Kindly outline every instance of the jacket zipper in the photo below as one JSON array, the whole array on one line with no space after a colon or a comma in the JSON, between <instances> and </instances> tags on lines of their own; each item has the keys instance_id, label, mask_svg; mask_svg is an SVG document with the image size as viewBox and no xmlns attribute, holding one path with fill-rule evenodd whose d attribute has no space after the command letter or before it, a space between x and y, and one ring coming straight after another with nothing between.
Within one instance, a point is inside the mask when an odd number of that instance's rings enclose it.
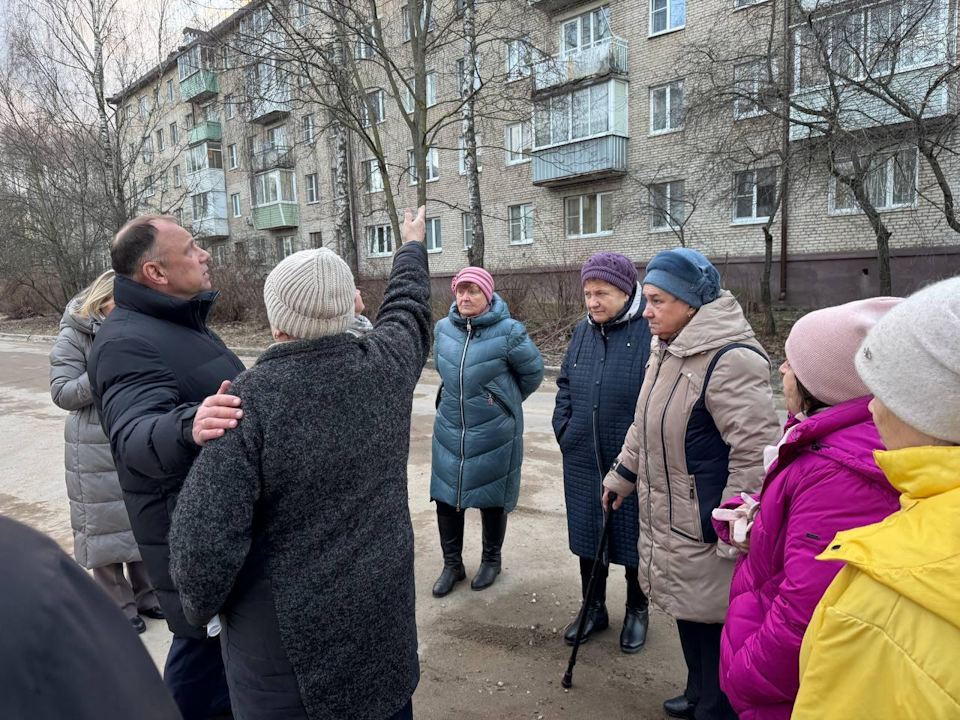
<instances>
[{"instance_id":1,"label":"jacket zipper","mask_svg":"<svg viewBox=\"0 0 960 720\"><path fill-rule=\"evenodd\" d=\"M661 443L667 489L668 505L668 518L671 529L673 529L673 509L671 485L664 426L668 410L674 396L676 390L684 376L680 373L669 395L664 407L660 422L660 427ZM691 487L691 498L693 498L693 492Z\"/></svg>"},{"instance_id":2,"label":"jacket zipper","mask_svg":"<svg viewBox=\"0 0 960 720\"><path fill-rule=\"evenodd\" d=\"M647 493L647 497L648 523L652 517L652 495L649 471L649 458L647 436L647 422L648 412L653 392L666 356L666 352L661 349L661 356L658 362L656 374L646 401L644 409L644 463L648 486ZM650 599L653 600L652 566L655 543L651 540L650 545L650 556L647 567L648 585L651 595Z\"/></svg>"},{"instance_id":3,"label":"jacket zipper","mask_svg":"<svg viewBox=\"0 0 960 720\"><path fill-rule=\"evenodd\" d=\"M490 398L507 416L513 415L512 414L505 404L502 402L496 394L489 390Z\"/></svg>"},{"instance_id":4,"label":"jacket zipper","mask_svg":"<svg viewBox=\"0 0 960 720\"><path fill-rule=\"evenodd\" d=\"M472 325L468 318L466 325L467 331L467 335L461 359L459 376L460 388L460 396L459 400L461 423L460 462L458 477L457 504L456 507L458 513L461 509L462 481L465 458L465 437L466 433L465 414L464 369L466 356L468 347L472 334Z\"/></svg>"},{"instance_id":5,"label":"jacket zipper","mask_svg":"<svg viewBox=\"0 0 960 720\"><path fill-rule=\"evenodd\" d=\"M595 456L598 472L601 478L600 491L601 499L604 491L602 481L605 474L599 451L599 434L598 430L599 418L599 397L600 393L597 389L595 408L593 412L593 431L595 451ZM604 327L600 326L599 330L601 335L603 347L603 361L605 364L605 357L607 353L606 338ZM601 379L603 374L604 367L601 363L600 371Z\"/></svg>"}]
</instances>

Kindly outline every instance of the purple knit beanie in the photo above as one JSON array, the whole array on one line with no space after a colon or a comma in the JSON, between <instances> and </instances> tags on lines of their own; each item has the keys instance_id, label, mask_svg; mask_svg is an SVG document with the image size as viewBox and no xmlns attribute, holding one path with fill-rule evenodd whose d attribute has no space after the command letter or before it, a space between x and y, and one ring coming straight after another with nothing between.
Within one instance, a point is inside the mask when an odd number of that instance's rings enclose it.
<instances>
[{"instance_id":1,"label":"purple knit beanie","mask_svg":"<svg viewBox=\"0 0 960 720\"><path fill-rule=\"evenodd\" d=\"M581 283L585 284L587 280L596 279L605 281L613 285L628 295L632 295L637 284L638 276L637 269L633 262L623 255L611 252L599 252L592 256L583 266L581 272Z\"/></svg>"}]
</instances>

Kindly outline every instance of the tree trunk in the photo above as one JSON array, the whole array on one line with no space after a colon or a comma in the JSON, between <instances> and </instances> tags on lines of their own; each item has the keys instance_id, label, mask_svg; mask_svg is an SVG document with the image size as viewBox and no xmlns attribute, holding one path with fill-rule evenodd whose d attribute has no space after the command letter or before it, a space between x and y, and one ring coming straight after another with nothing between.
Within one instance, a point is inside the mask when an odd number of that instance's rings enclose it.
<instances>
[{"instance_id":1,"label":"tree trunk","mask_svg":"<svg viewBox=\"0 0 960 720\"><path fill-rule=\"evenodd\" d=\"M772 304L771 279L772 269L773 247L774 238L771 233L769 224L764 224L763 228L765 252L761 283L761 309L764 315L766 324L766 331L771 337L775 337L777 329Z\"/></svg>"},{"instance_id":2,"label":"tree trunk","mask_svg":"<svg viewBox=\"0 0 960 720\"><path fill-rule=\"evenodd\" d=\"M472 244L468 251L468 260L471 266L484 267L485 240L477 156L477 146L475 126L475 92L479 69L476 65L477 51L475 19L475 0L466 0L464 6L463 30L464 34L464 71L460 90L463 101L461 112L462 135L464 148L464 166L467 183L468 204L472 222Z\"/></svg>"},{"instance_id":3,"label":"tree trunk","mask_svg":"<svg viewBox=\"0 0 960 720\"><path fill-rule=\"evenodd\" d=\"M871 203L866 194L863 181L859 180L852 183L852 188L857 201L868 220L875 235L877 246L877 255L879 271L879 293L883 296L892 296L892 278L890 260L890 251L889 242L892 234L883 221L879 213Z\"/></svg>"},{"instance_id":4,"label":"tree trunk","mask_svg":"<svg viewBox=\"0 0 960 720\"><path fill-rule=\"evenodd\" d=\"M347 145L347 131L342 125L338 125L334 131L335 153L336 162L335 173L336 236L338 253L348 265L356 276L359 272L359 256L358 249L352 226L349 197L350 190L349 175L349 159Z\"/></svg>"}]
</instances>

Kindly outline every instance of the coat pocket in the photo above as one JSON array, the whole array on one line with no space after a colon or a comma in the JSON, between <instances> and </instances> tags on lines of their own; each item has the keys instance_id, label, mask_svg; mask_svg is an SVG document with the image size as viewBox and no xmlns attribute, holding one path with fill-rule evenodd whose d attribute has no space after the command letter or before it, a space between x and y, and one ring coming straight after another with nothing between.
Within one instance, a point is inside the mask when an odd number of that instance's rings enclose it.
<instances>
[{"instance_id":1,"label":"coat pocket","mask_svg":"<svg viewBox=\"0 0 960 720\"><path fill-rule=\"evenodd\" d=\"M698 496L695 477L690 475L680 475L673 478L670 487L670 527L672 532L686 539L699 543L704 542Z\"/></svg>"}]
</instances>

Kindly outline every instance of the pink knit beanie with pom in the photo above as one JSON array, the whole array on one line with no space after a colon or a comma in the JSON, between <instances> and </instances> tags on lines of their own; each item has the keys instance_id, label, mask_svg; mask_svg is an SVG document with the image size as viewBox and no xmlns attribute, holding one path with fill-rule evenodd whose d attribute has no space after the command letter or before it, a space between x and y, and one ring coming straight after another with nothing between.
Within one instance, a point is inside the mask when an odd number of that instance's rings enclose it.
<instances>
[{"instance_id":1,"label":"pink knit beanie with pom","mask_svg":"<svg viewBox=\"0 0 960 720\"><path fill-rule=\"evenodd\" d=\"M868 332L879 319L900 302L902 298L880 297L857 301L812 312L799 319L793 327L785 344L786 357L798 380L814 397L831 407L871 393L860 377L855 366L856 355Z\"/></svg>"},{"instance_id":2,"label":"pink knit beanie with pom","mask_svg":"<svg viewBox=\"0 0 960 720\"><path fill-rule=\"evenodd\" d=\"M463 282L473 282L478 286L489 304L492 300L494 290L494 281L490 273L482 268L473 266L470 266L460 271L452 280L451 287L452 291L456 294L457 285Z\"/></svg>"}]
</instances>

